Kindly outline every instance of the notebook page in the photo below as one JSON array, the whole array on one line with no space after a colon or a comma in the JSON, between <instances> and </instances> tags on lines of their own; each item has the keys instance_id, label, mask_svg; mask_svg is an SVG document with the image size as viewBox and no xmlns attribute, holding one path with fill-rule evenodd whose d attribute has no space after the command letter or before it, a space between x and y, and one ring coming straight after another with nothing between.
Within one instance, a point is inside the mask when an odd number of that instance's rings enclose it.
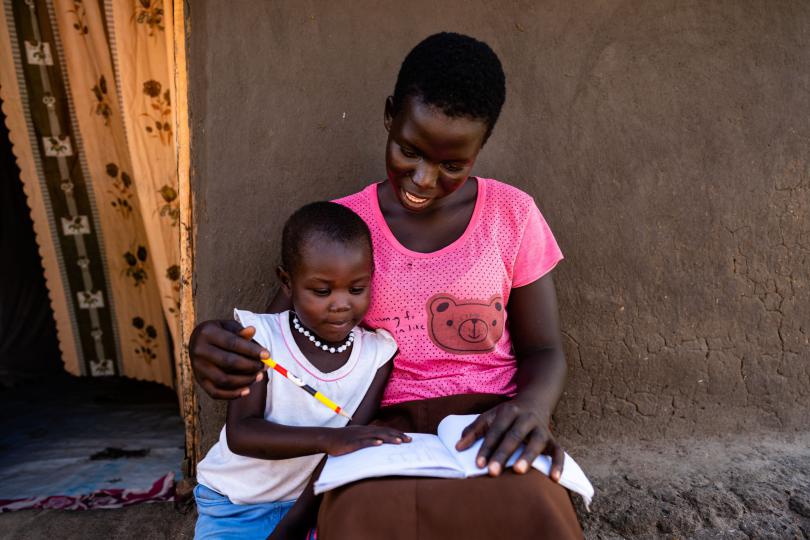
<instances>
[{"instance_id":1,"label":"notebook page","mask_svg":"<svg viewBox=\"0 0 810 540\"><path fill-rule=\"evenodd\" d=\"M449 478L460 478L464 476L453 458L435 435L416 433L408 433L412 438L411 442L398 445L388 444L363 449L341 456L329 456L319 478L314 485L314 492L318 494L354 481L367 478L389 476L419 476Z\"/></svg>"},{"instance_id":2,"label":"notebook page","mask_svg":"<svg viewBox=\"0 0 810 540\"><path fill-rule=\"evenodd\" d=\"M482 443L481 439L475 442L471 447L464 451L460 452L455 449L455 444L460 439L462 431L479 415L449 415L442 420L437 429L438 437L464 472L465 477L471 477L483 475L487 473L487 468L478 468L475 462L477 455Z\"/></svg>"},{"instance_id":3,"label":"notebook page","mask_svg":"<svg viewBox=\"0 0 810 540\"><path fill-rule=\"evenodd\" d=\"M467 477L486 475L487 469L479 469L475 463L475 459L483 441L481 438L465 451L461 452L455 450L455 444L459 439L463 430L479 415L451 415L443 419L438 427L438 436L442 443L453 455ZM594 488L580 467L571 456L565 453L563 469L563 473L559 483L564 487L581 495L588 507L594 495ZM532 464L533 467L547 476L549 475L551 464L551 458L545 454L536 458ZM506 466L511 467L517 460L522 450L522 446L508 461Z\"/></svg>"}]
</instances>

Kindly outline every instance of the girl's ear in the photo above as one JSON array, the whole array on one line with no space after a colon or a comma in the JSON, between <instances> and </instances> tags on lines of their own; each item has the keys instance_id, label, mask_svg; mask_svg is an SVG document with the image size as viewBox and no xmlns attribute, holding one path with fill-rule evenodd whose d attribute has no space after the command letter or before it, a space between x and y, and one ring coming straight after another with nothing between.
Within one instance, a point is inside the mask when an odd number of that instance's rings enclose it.
<instances>
[{"instance_id":1,"label":"girl's ear","mask_svg":"<svg viewBox=\"0 0 810 540\"><path fill-rule=\"evenodd\" d=\"M384 124L386 131L390 131L394 116L393 96L389 96L386 100L385 104L384 113Z\"/></svg>"},{"instance_id":2,"label":"girl's ear","mask_svg":"<svg viewBox=\"0 0 810 540\"><path fill-rule=\"evenodd\" d=\"M288 297L291 298L291 277L289 273L285 270L283 266L279 265L276 270L277 276L281 284L281 288Z\"/></svg>"}]
</instances>

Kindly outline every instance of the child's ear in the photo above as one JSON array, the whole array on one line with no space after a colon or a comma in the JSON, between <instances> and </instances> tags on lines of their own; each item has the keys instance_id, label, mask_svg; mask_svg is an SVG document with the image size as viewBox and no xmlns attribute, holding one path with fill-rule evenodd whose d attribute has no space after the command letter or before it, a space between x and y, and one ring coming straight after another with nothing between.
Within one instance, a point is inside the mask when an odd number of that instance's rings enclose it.
<instances>
[{"instance_id":1,"label":"child's ear","mask_svg":"<svg viewBox=\"0 0 810 540\"><path fill-rule=\"evenodd\" d=\"M385 103L384 114L384 124L386 131L390 131L393 120L394 115L393 96L388 96Z\"/></svg>"},{"instance_id":2,"label":"child's ear","mask_svg":"<svg viewBox=\"0 0 810 540\"><path fill-rule=\"evenodd\" d=\"M276 270L277 276L281 284L281 288L288 297L291 297L291 278L290 273L286 271L282 265L279 265Z\"/></svg>"}]
</instances>

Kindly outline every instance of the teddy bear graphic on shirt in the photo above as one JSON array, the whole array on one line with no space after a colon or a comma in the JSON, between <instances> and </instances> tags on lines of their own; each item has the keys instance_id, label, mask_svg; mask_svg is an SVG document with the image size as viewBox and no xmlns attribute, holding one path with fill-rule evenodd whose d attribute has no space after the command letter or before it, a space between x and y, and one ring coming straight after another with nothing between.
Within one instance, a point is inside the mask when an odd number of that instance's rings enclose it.
<instances>
[{"instance_id":1,"label":"teddy bear graphic on shirt","mask_svg":"<svg viewBox=\"0 0 810 540\"><path fill-rule=\"evenodd\" d=\"M495 295L485 301L473 299L461 300L448 293L439 293L430 298L427 303L429 323L429 335L435 345L445 351L457 354L475 354L492 351L504 333L504 307L501 295Z\"/></svg>"}]
</instances>

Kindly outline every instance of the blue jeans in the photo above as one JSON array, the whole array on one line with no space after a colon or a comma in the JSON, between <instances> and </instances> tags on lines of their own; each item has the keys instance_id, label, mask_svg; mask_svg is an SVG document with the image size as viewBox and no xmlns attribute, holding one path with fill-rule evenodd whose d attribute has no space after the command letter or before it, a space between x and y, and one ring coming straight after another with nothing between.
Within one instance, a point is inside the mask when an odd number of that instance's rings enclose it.
<instances>
[{"instance_id":1,"label":"blue jeans","mask_svg":"<svg viewBox=\"0 0 810 540\"><path fill-rule=\"evenodd\" d=\"M199 483L194 490L198 513L195 531L195 540L264 540L275 528L296 500L254 504L235 504L227 497Z\"/></svg>"}]
</instances>

